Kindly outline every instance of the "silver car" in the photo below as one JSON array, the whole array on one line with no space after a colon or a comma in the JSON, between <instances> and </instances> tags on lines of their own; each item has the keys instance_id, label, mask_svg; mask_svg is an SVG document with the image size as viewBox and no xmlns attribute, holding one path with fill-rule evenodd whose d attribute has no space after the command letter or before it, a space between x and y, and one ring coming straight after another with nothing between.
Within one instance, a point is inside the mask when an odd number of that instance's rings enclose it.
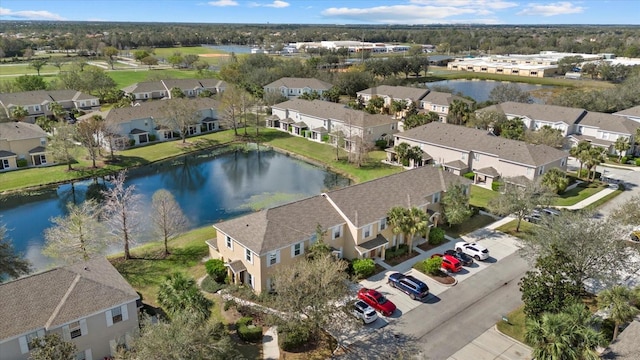
<instances>
[{"instance_id":1,"label":"silver car","mask_svg":"<svg viewBox=\"0 0 640 360\"><path fill-rule=\"evenodd\" d=\"M378 317L376 311L370 306L363 301L359 300L353 304L352 314L357 318L361 320L364 324L368 324L376 321Z\"/></svg>"}]
</instances>

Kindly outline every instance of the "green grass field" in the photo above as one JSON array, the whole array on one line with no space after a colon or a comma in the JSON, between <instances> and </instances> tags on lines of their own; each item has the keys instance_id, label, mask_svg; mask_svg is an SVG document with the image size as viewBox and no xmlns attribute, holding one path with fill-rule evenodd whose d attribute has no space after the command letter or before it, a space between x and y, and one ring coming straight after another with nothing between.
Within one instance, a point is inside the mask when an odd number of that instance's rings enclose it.
<instances>
[{"instance_id":1,"label":"green grass field","mask_svg":"<svg viewBox=\"0 0 640 360\"><path fill-rule=\"evenodd\" d=\"M470 202L469 200L470 205L481 208L487 208L489 202L493 199L497 197L499 193L476 185L472 185L470 193Z\"/></svg>"},{"instance_id":2,"label":"green grass field","mask_svg":"<svg viewBox=\"0 0 640 360\"><path fill-rule=\"evenodd\" d=\"M126 70L110 71L106 73L115 81L118 88L122 88L139 82L143 82L148 80L150 75L156 78L174 78L178 79L191 78L196 78L197 71L193 70L164 69L162 70L151 70L142 69L138 70Z\"/></svg>"},{"instance_id":3,"label":"green grass field","mask_svg":"<svg viewBox=\"0 0 640 360\"><path fill-rule=\"evenodd\" d=\"M4 64L0 65L0 76L7 76L12 75L16 76L27 75L37 75L37 71L30 67L28 63L22 63L18 64ZM43 74L49 74L53 73L57 74L59 71L57 67L48 64L41 68L40 73ZM62 72L63 71L68 69L72 66L70 64L66 64L61 67Z\"/></svg>"}]
</instances>

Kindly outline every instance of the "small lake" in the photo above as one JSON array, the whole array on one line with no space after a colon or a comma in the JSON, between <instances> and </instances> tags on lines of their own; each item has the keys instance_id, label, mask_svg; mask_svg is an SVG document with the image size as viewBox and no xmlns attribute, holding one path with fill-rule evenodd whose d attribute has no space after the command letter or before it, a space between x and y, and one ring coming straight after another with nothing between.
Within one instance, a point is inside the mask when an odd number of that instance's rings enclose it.
<instances>
[{"instance_id":1,"label":"small lake","mask_svg":"<svg viewBox=\"0 0 640 360\"><path fill-rule=\"evenodd\" d=\"M434 86L440 86L453 89L455 93L459 92L474 99L478 102L483 102L489 100L489 94L497 85L510 83L490 80L477 80L457 79L455 80L448 80L426 83L426 84L430 89ZM529 92L546 88L551 88L552 86L512 82L517 85L518 85L521 90ZM541 99L533 97L534 103L543 103L545 102Z\"/></svg>"},{"instance_id":2,"label":"small lake","mask_svg":"<svg viewBox=\"0 0 640 360\"><path fill-rule=\"evenodd\" d=\"M208 45L204 44L201 46L214 49L222 51L229 53L244 54L250 54L251 52L252 46L236 45Z\"/></svg>"},{"instance_id":3,"label":"small lake","mask_svg":"<svg viewBox=\"0 0 640 360\"><path fill-rule=\"evenodd\" d=\"M143 209L150 209L151 197L156 190L164 188L173 194L189 221L191 228L197 228L266 208L318 194L329 189L345 187L351 183L349 179L302 161L274 151L242 150L224 153L210 151L181 157L132 170L128 174L127 185L135 185L138 193L143 195ZM88 186L94 182L91 180L58 186L33 196L11 197L0 203L0 218L9 230L8 235L13 241L15 249L26 256L38 269L50 264L52 260L41 255L44 230L51 226L50 218L66 214L66 204L71 201L78 203L84 201Z\"/></svg>"}]
</instances>

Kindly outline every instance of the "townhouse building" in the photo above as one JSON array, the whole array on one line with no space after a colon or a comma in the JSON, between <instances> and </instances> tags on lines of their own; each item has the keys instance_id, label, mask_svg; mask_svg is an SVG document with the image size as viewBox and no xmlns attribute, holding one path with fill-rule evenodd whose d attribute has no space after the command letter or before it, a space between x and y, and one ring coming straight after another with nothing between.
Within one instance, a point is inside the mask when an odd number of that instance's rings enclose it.
<instances>
[{"instance_id":1,"label":"townhouse building","mask_svg":"<svg viewBox=\"0 0 640 360\"><path fill-rule=\"evenodd\" d=\"M38 90L34 91L11 93L0 93L0 105L8 118L13 118L13 112L17 107L21 107L27 110L28 114L22 121L31 123L35 123L36 118L43 116L53 116L50 107L51 103L58 103L68 112L75 110L90 111L99 109L100 102L98 97L75 90Z\"/></svg>"},{"instance_id":2,"label":"townhouse building","mask_svg":"<svg viewBox=\"0 0 640 360\"><path fill-rule=\"evenodd\" d=\"M332 88L333 84L314 78L283 77L263 87L265 94L270 93L278 93L287 98L294 99L304 94L315 92L321 96L325 92Z\"/></svg>"},{"instance_id":3,"label":"townhouse building","mask_svg":"<svg viewBox=\"0 0 640 360\"><path fill-rule=\"evenodd\" d=\"M227 86L226 82L218 79L209 78L207 79L169 79L154 81L136 83L122 89L125 94L132 97L135 101L142 101L158 99L172 99L171 90L178 87L186 97L191 98L196 97L207 90L214 94L223 93Z\"/></svg>"},{"instance_id":4,"label":"townhouse building","mask_svg":"<svg viewBox=\"0 0 640 360\"><path fill-rule=\"evenodd\" d=\"M10 170L16 169L20 166L41 166L53 163L53 159L47 151L46 147L48 142L47 133L38 126L39 125L23 122L6 122L0 124L0 172Z\"/></svg>"}]
</instances>

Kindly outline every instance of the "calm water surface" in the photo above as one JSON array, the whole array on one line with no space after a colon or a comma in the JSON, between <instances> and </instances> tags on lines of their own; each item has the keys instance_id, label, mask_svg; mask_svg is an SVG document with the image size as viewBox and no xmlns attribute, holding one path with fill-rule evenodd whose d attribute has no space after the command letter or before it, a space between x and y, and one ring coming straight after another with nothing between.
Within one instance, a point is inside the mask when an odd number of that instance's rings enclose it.
<instances>
[{"instance_id":1,"label":"calm water surface","mask_svg":"<svg viewBox=\"0 0 640 360\"><path fill-rule=\"evenodd\" d=\"M490 92L498 85L507 83L509 82L504 82L488 80L474 80L459 79L455 80L447 80L429 83L425 84L430 88L434 86L441 86L454 89L454 93L460 92L465 95L473 98L478 102L483 102L489 100ZM551 86L522 83L513 83L518 85L521 90L529 92L533 90L537 90L545 88L550 88ZM534 103L543 103L543 100L533 97Z\"/></svg>"},{"instance_id":2,"label":"calm water surface","mask_svg":"<svg viewBox=\"0 0 640 360\"><path fill-rule=\"evenodd\" d=\"M204 47L220 50L229 53L234 52L232 53L241 54L250 54L251 52L252 47L250 46L236 45L201 45Z\"/></svg>"},{"instance_id":3,"label":"calm water surface","mask_svg":"<svg viewBox=\"0 0 640 360\"><path fill-rule=\"evenodd\" d=\"M350 182L346 178L274 151L260 151L252 150L221 154L203 153L182 157L128 172L127 185L135 185L138 192L143 195L143 209L150 209L151 197L156 190L163 188L168 190L173 194L191 223L191 228L201 227L250 212L318 194L329 189L347 186ZM71 185L67 184L37 195L12 198L0 203L0 215L9 230L8 235L13 241L16 250L22 253L39 268L52 261L41 254L44 230L51 226L50 218L66 214L66 204L71 201L78 203L84 200L87 188L94 181L85 181ZM145 231L148 240L150 231Z\"/></svg>"}]
</instances>

